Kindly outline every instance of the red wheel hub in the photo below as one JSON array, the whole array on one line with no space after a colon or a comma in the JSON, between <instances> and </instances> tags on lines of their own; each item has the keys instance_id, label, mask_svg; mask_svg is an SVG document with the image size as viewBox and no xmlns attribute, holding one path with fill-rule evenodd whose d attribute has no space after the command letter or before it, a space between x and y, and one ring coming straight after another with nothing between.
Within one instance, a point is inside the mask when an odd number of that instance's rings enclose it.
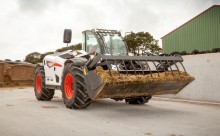
<instances>
[{"instance_id":1,"label":"red wheel hub","mask_svg":"<svg viewBox=\"0 0 220 136\"><path fill-rule=\"evenodd\" d=\"M73 76L69 73L65 76L64 83L64 87L65 95L67 99L71 99L74 95L74 90L72 89L72 85L74 81L74 80Z\"/></svg>"},{"instance_id":2,"label":"red wheel hub","mask_svg":"<svg viewBox=\"0 0 220 136\"><path fill-rule=\"evenodd\" d=\"M40 74L37 74L35 81L35 86L37 93L40 93L41 91L41 82L42 80Z\"/></svg>"}]
</instances>

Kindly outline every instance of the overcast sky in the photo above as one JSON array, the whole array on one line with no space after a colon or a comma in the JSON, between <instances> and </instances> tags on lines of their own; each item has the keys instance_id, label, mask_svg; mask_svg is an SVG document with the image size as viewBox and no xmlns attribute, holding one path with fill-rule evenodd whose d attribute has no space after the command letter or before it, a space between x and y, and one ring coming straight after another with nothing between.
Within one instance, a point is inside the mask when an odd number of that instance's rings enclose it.
<instances>
[{"instance_id":1,"label":"overcast sky","mask_svg":"<svg viewBox=\"0 0 220 136\"><path fill-rule=\"evenodd\" d=\"M36 51L42 53L50 51L54 51L58 48L66 46L62 41L64 28L72 28L72 42L73 44L81 42L81 33L83 30L97 28L115 29L120 30L123 34L128 31L138 32L143 31L151 33L155 39L160 40L161 37L213 5L220 5L220 0L0 0L0 60L8 59L15 60L23 60L27 54Z\"/></svg>"}]
</instances>

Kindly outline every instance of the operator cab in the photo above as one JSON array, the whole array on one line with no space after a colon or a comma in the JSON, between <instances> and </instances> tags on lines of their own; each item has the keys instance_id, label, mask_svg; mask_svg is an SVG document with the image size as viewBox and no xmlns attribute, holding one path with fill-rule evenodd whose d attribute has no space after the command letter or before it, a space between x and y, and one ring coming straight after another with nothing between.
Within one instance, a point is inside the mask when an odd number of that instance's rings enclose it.
<instances>
[{"instance_id":1,"label":"operator cab","mask_svg":"<svg viewBox=\"0 0 220 136\"><path fill-rule=\"evenodd\" d=\"M121 56L126 56L128 55L128 51L127 46L122 37L120 32L116 30L97 29L93 29L91 30L87 30L82 32L82 50L89 54L94 53L98 53L106 55ZM71 40L72 33L71 29L65 29L64 31L64 35L63 42L68 44L67 45L72 41ZM68 55L69 53L65 53L62 57L66 58L66 54ZM67 58L70 58L72 56L67 56Z\"/></svg>"},{"instance_id":2,"label":"operator cab","mask_svg":"<svg viewBox=\"0 0 220 136\"><path fill-rule=\"evenodd\" d=\"M83 50L90 53L94 52L103 54L107 55L122 56L126 56L128 53L126 44L121 36L120 32L119 32L115 30L96 29L95 29L91 30L88 30L83 32L82 35L82 50Z\"/></svg>"}]
</instances>

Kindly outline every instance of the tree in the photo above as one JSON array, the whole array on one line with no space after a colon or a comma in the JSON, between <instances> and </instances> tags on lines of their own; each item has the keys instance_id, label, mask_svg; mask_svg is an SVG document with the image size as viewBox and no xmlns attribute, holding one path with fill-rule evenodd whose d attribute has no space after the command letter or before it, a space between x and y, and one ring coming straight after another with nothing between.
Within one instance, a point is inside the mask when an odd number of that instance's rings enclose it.
<instances>
[{"instance_id":1,"label":"tree","mask_svg":"<svg viewBox=\"0 0 220 136\"><path fill-rule=\"evenodd\" d=\"M134 55L138 55L138 56L142 54L142 55L157 54L161 53L162 51L162 50L158 45L157 39L156 41L151 34L150 36L150 33L146 32L145 32L139 32L135 34L130 34L126 36L125 35L125 39L124 37L126 44L127 42L129 52L133 53Z\"/></svg>"},{"instance_id":2,"label":"tree","mask_svg":"<svg viewBox=\"0 0 220 136\"><path fill-rule=\"evenodd\" d=\"M54 52L47 52L40 55L40 60L39 60L41 63L46 55L54 54Z\"/></svg>"},{"instance_id":3,"label":"tree","mask_svg":"<svg viewBox=\"0 0 220 136\"><path fill-rule=\"evenodd\" d=\"M35 64L40 62L40 58L41 54L37 52L33 52L29 54L25 57L25 62L29 62L30 63Z\"/></svg>"},{"instance_id":4,"label":"tree","mask_svg":"<svg viewBox=\"0 0 220 136\"><path fill-rule=\"evenodd\" d=\"M55 50L58 52L62 52L68 50L81 50L82 46L82 44L81 43L77 43L79 44L68 46L69 47L65 47Z\"/></svg>"},{"instance_id":5,"label":"tree","mask_svg":"<svg viewBox=\"0 0 220 136\"><path fill-rule=\"evenodd\" d=\"M55 52L48 52L41 54L37 52L33 52L29 54L25 57L25 62L28 62L34 64L38 63L42 63L43 60L46 55L52 54ZM61 52L69 50L81 50L82 46L81 42L80 44L79 42L78 44L69 46L68 47L64 47L56 50L57 52Z\"/></svg>"}]
</instances>

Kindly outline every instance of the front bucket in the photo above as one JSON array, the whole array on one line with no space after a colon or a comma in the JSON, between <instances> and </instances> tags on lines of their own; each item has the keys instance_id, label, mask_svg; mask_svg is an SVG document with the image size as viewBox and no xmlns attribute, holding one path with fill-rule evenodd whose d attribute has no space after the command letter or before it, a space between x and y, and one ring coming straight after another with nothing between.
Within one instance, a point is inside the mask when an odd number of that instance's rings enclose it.
<instances>
[{"instance_id":1,"label":"front bucket","mask_svg":"<svg viewBox=\"0 0 220 136\"><path fill-rule=\"evenodd\" d=\"M139 84L122 84L124 83L118 84L109 84L111 83L106 84L102 90L97 97L98 98L123 98L130 97L145 96L149 96L167 94L175 94L177 93L190 83L192 80L183 81L179 80L180 81L166 81L153 83Z\"/></svg>"},{"instance_id":2,"label":"front bucket","mask_svg":"<svg viewBox=\"0 0 220 136\"><path fill-rule=\"evenodd\" d=\"M117 72L113 72L112 76L109 76L108 72L103 70L98 69L97 73L101 78L105 84L104 88L102 90L96 98L124 98L142 96L162 95L163 94L175 94L182 90L182 89L195 79L189 75L185 72L162 72L158 74L156 73L149 75L132 75L120 74L119 76Z\"/></svg>"}]
</instances>

